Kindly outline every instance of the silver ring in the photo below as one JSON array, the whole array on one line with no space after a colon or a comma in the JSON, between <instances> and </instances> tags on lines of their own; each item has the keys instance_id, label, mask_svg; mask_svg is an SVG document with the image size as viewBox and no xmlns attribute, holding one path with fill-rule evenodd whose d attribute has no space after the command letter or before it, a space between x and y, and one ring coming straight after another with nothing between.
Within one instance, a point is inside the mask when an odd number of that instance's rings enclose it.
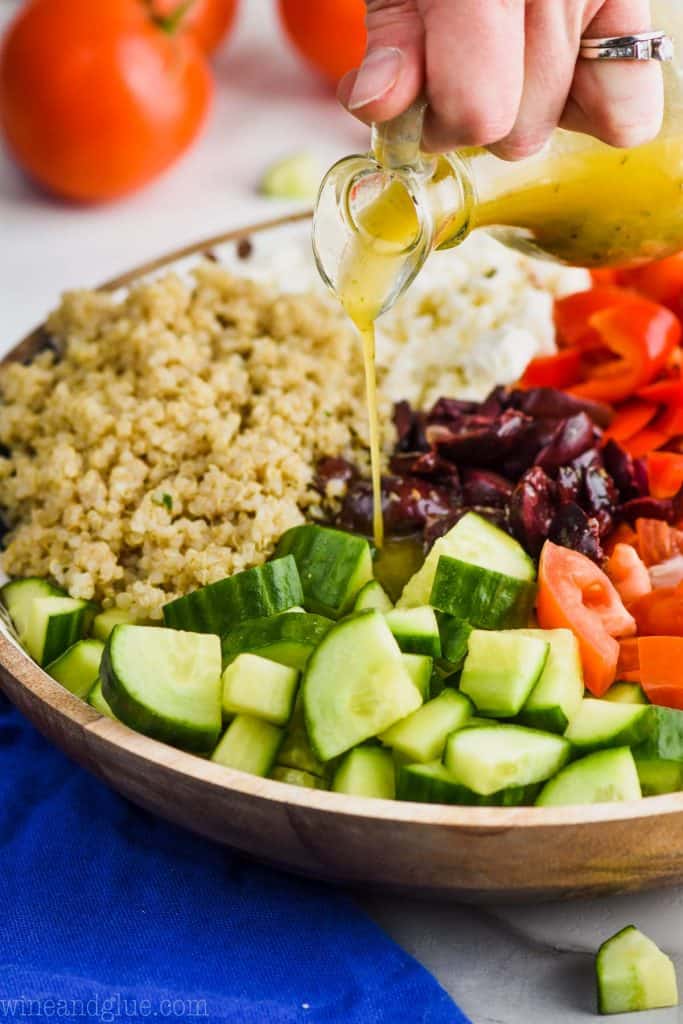
<instances>
[{"instance_id":1,"label":"silver ring","mask_svg":"<svg viewBox=\"0 0 683 1024\"><path fill-rule=\"evenodd\" d=\"M616 37L594 38L582 38L579 54L581 58L596 60L616 60L647 61L652 60L667 62L674 59L674 44L670 36L660 31L651 31Z\"/></svg>"}]
</instances>

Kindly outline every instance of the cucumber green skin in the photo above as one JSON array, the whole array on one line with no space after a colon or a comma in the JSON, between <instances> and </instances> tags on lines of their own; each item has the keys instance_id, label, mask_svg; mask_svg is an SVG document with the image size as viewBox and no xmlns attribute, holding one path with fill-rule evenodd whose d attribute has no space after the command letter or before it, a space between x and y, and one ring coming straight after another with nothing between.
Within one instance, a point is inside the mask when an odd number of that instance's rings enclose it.
<instances>
[{"instance_id":1,"label":"cucumber green skin","mask_svg":"<svg viewBox=\"0 0 683 1024\"><path fill-rule=\"evenodd\" d=\"M366 539L342 531L310 524L289 529L281 538L276 548L276 556L293 556L299 571L303 592L302 602L307 610L335 619L350 609L362 587L372 579L372 562L369 545Z\"/></svg>"},{"instance_id":2,"label":"cucumber green skin","mask_svg":"<svg viewBox=\"0 0 683 1024\"><path fill-rule=\"evenodd\" d=\"M683 711L654 705L650 705L647 709L646 716L647 731L643 741L637 748L637 755L642 758L675 761L683 764Z\"/></svg>"},{"instance_id":3,"label":"cucumber green skin","mask_svg":"<svg viewBox=\"0 0 683 1024\"><path fill-rule=\"evenodd\" d=\"M521 628L528 625L535 601L536 589L534 584L466 563L442 554L439 560L429 603L435 608L467 622L474 627L493 630Z\"/></svg>"},{"instance_id":4,"label":"cucumber green skin","mask_svg":"<svg viewBox=\"0 0 683 1024\"><path fill-rule=\"evenodd\" d=\"M432 775L420 770L431 767L427 765L407 765L400 768L398 774L396 798L400 800L417 802L471 806L517 806L533 804L541 788L539 783L523 786L510 787L485 796L476 793L453 778L446 778L447 772Z\"/></svg>"},{"instance_id":5,"label":"cucumber green skin","mask_svg":"<svg viewBox=\"0 0 683 1024\"><path fill-rule=\"evenodd\" d=\"M126 688L125 681L118 676L111 655L111 639L105 647L100 668L100 676L103 696L116 718L135 730L153 738L193 753L207 754L211 752L218 742L221 726L220 721L214 729L201 729L195 726L185 726L179 722L169 723L134 698ZM116 632L120 627L115 627L112 637Z\"/></svg>"},{"instance_id":6,"label":"cucumber green skin","mask_svg":"<svg viewBox=\"0 0 683 1024\"><path fill-rule=\"evenodd\" d=\"M411 636L394 633L397 642L402 653L409 654L423 655L433 658L437 658L441 652L439 636L422 636L411 634Z\"/></svg>"},{"instance_id":7,"label":"cucumber green skin","mask_svg":"<svg viewBox=\"0 0 683 1024\"><path fill-rule=\"evenodd\" d=\"M296 612L284 612L276 615L246 620L221 639L223 669L241 653L255 653L269 658L268 648L274 648L273 660L280 661L280 657L275 657L276 645L291 644L294 650L300 647L295 657L290 657L283 663L300 670L304 668L309 655L322 639L333 624L332 620L319 615Z\"/></svg>"},{"instance_id":8,"label":"cucumber green skin","mask_svg":"<svg viewBox=\"0 0 683 1024\"><path fill-rule=\"evenodd\" d=\"M641 758L637 750L633 753L643 796L651 796L677 792L683 789L683 764L673 761L655 759Z\"/></svg>"},{"instance_id":9,"label":"cucumber green skin","mask_svg":"<svg viewBox=\"0 0 683 1024\"><path fill-rule=\"evenodd\" d=\"M559 706L529 710L523 708L515 720L528 727L542 731L563 734L569 724L567 717Z\"/></svg>"},{"instance_id":10,"label":"cucumber green skin","mask_svg":"<svg viewBox=\"0 0 683 1024\"><path fill-rule=\"evenodd\" d=\"M44 666L56 660L69 648L84 637L92 617L92 606L85 605L79 609L59 615L54 615L49 618L43 651L39 663Z\"/></svg>"},{"instance_id":11,"label":"cucumber green skin","mask_svg":"<svg viewBox=\"0 0 683 1024\"><path fill-rule=\"evenodd\" d=\"M452 670L461 668L467 654L469 637L473 628L471 624L463 620L450 615L441 613L437 615L441 641L441 656L448 663Z\"/></svg>"},{"instance_id":12,"label":"cucumber green skin","mask_svg":"<svg viewBox=\"0 0 683 1024\"><path fill-rule=\"evenodd\" d=\"M303 592L296 564L292 556L286 556L242 572L194 591L163 606L164 624L169 627L194 632L212 633L221 636L246 620L273 615L303 603Z\"/></svg>"}]
</instances>

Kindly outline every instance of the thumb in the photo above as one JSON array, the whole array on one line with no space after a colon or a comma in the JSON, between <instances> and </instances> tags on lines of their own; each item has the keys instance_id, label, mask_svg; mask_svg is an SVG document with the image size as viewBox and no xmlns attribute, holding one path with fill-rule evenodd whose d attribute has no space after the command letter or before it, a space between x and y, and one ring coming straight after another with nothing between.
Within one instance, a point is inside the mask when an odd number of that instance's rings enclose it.
<instances>
[{"instance_id":1,"label":"thumb","mask_svg":"<svg viewBox=\"0 0 683 1024\"><path fill-rule=\"evenodd\" d=\"M346 75L339 85L338 94L340 101L357 117L366 123L386 121L403 112L417 97L422 90L424 71L424 31L422 19L418 9L418 0L367 0L367 53L359 69Z\"/></svg>"}]
</instances>

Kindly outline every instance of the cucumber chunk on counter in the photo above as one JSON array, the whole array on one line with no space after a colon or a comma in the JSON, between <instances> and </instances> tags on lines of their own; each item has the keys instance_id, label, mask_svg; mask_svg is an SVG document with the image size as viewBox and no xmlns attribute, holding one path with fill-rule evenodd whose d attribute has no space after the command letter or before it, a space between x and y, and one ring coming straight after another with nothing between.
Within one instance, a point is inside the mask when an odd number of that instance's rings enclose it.
<instances>
[{"instance_id":1,"label":"cucumber chunk on counter","mask_svg":"<svg viewBox=\"0 0 683 1024\"><path fill-rule=\"evenodd\" d=\"M643 705L614 703L592 698L587 698L582 701L579 709L566 730L565 736L579 754L612 747L635 746L643 742L647 738L650 707Z\"/></svg>"},{"instance_id":2,"label":"cucumber chunk on counter","mask_svg":"<svg viewBox=\"0 0 683 1024\"><path fill-rule=\"evenodd\" d=\"M222 658L225 667L241 653L256 654L298 670L303 669L312 651L319 643L332 624L332 619L295 610L291 610L279 614L245 621L222 638Z\"/></svg>"},{"instance_id":3,"label":"cucumber chunk on counter","mask_svg":"<svg viewBox=\"0 0 683 1024\"><path fill-rule=\"evenodd\" d=\"M114 627L104 651L100 671L104 698L121 721L144 734L193 752L209 752L214 746L221 730L221 668L220 641L217 636L155 627L122 624Z\"/></svg>"},{"instance_id":4,"label":"cucumber chunk on counter","mask_svg":"<svg viewBox=\"0 0 683 1024\"><path fill-rule=\"evenodd\" d=\"M106 642L111 632L115 625L124 624L134 624L139 621L133 613L119 608L110 608L99 613L94 616L91 627L91 632L94 638Z\"/></svg>"},{"instance_id":5,"label":"cucumber chunk on counter","mask_svg":"<svg viewBox=\"0 0 683 1024\"><path fill-rule=\"evenodd\" d=\"M405 668L424 701L428 700L430 696L430 687L433 670L433 659L427 655L413 654L403 654L401 660Z\"/></svg>"},{"instance_id":6,"label":"cucumber chunk on counter","mask_svg":"<svg viewBox=\"0 0 683 1024\"><path fill-rule=\"evenodd\" d=\"M448 663L451 670L461 668L467 654L469 638L473 628L468 622L439 612L438 618L441 643L441 656Z\"/></svg>"},{"instance_id":7,"label":"cucumber chunk on counter","mask_svg":"<svg viewBox=\"0 0 683 1024\"><path fill-rule=\"evenodd\" d=\"M297 769L278 764L272 770L270 777L274 780L297 786L304 788L325 790L327 788L323 779L315 775L304 770Z\"/></svg>"},{"instance_id":8,"label":"cucumber chunk on counter","mask_svg":"<svg viewBox=\"0 0 683 1024\"><path fill-rule=\"evenodd\" d=\"M359 591L353 606L353 611L360 611L374 609L383 612L391 611L394 607L389 597L381 585L377 580L370 580Z\"/></svg>"},{"instance_id":9,"label":"cucumber chunk on counter","mask_svg":"<svg viewBox=\"0 0 683 1024\"><path fill-rule=\"evenodd\" d=\"M462 517L454 527L436 541L422 566L406 584L397 605L399 607L411 607L429 604L438 564L442 555L527 582L533 582L537 576L533 561L513 538L475 513L469 512ZM451 613L462 618L467 618L457 610Z\"/></svg>"},{"instance_id":10,"label":"cucumber chunk on counter","mask_svg":"<svg viewBox=\"0 0 683 1024\"><path fill-rule=\"evenodd\" d=\"M636 683L620 682L615 682L605 694L603 699L613 702L635 704L649 704L648 699L640 685Z\"/></svg>"},{"instance_id":11,"label":"cucumber chunk on counter","mask_svg":"<svg viewBox=\"0 0 683 1024\"><path fill-rule=\"evenodd\" d=\"M670 958L658 948L656 944L631 924L624 928L601 945L596 958L596 972L599 1013L604 1014L628 1013L675 1006L679 1003L675 968Z\"/></svg>"},{"instance_id":12,"label":"cucumber chunk on counter","mask_svg":"<svg viewBox=\"0 0 683 1024\"><path fill-rule=\"evenodd\" d=\"M549 643L534 636L527 635L522 631L499 631L473 630L469 638L468 651L463 668L459 689L473 701L478 712L485 716L497 718L511 718L518 714L543 672L548 655Z\"/></svg>"},{"instance_id":13,"label":"cucumber chunk on counter","mask_svg":"<svg viewBox=\"0 0 683 1024\"><path fill-rule=\"evenodd\" d=\"M467 621L473 626L488 629L512 629L528 626L535 599L536 591L535 584L489 569L485 569L443 554L439 560L429 601L434 608Z\"/></svg>"},{"instance_id":14,"label":"cucumber chunk on counter","mask_svg":"<svg viewBox=\"0 0 683 1024\"><path fill-rule=\"evenodd\" d=\"M299 679L298 670L257 655L244 653L239 655L225 670L222 677L222 708L225 716L244 714L252 715L278 725L284 725L290 719Z\"/></svg>"},{"instance_id":15,"label":"cucumber chunk on counter","mask_svg":"<svg viewBox=\"0 0 683 1024\"><path fill-rule=\"evenodd\" d=\"M411 761L425 763L441 757L448 735L462 727L472 715L472 706L468 698L454 689L445 688L440 695L424 704L410 715L398 722L380 735L380 741Z\"/></svg>"},{"instance_id":16,"label":"cucumber chunk on counter","mask_svg":"<svg viewBox=\"0 0 683 1024\"><path fill-rule=\"evenodd\" d=\"M366 611L345 619L331 628L308 660L302 684L302 691L306 725L312 748L321 760L326 761L378 734L419 707L423 701L403 664L400 649L381 613L374 611Z\"/></svg>"},{"instance_id":17,"label":"cucumber chunk on counter","mask_svg":"<svg viewBox=\"0 0 683 1024\"><path fill-rule=\"evenodd\" d=\"M639 756L638 751L634 751L634 758L643 796L661 795L680 791L683 787L683 764L675 761L648 758Z\"/></svg>"},{"instance_id":18,"label":"cucumber chunk on counter","mask_svg":"<svg viewBox=\"0 0 683 1024\"><path fill-rule=\"evenodd\" d=\"M163 606L164 624L174 629L223 635L246 620L277 614L303 603L303 592L296 564L292 556L286 556L244 571L198 589Z\"/></svg>"},{"instance_id":19,"label":"cucumber chunk on counter","mask_svg":"<svg viewBox=\"0 0 683 1024\"><path fill-rule=\"evenodd\" d=\"M401 650L405 653L422 654L437 658L441 656L441 645L439 628L435 613L431 606L425 606L406 609L394 609L385 614L385 619L397 641Z\"/></svg>"},{"instance_id":20,"label":"cucumber chunk on counter","mask_svg":"<svg viewBox=\"0 0 683 1024\"><path fill-rule=\"evenodd\" d=\"M246 715L238 715L231 722L211 756L211 760L226 767L263 777L270 775L283 735L283 730L263 720Z\"/></svg>"},{"instance_id":21,"label":"cucumber chunk on counter","mask_svg":"<svg viewBox=\"0 0 683 1024\"><path fill-rule=\"evenodd\" d=\"M84 698L91 690L98 676L102 654L104 650L104 643L96 639L88 639L79 641L68 649L57 659L49 664L46 670L53 678L76 696Z\"/></svg>"},{"instance_id":22,"label":"cucumber chunk on counter","mask_svg":"<svg viewBox=\"0 0 683 1024\"><path fill-rule=\"evenodd\" d=\"M496 725L486 727L464 728L452 734L446 742L444 764L458 782L477 793L486 796L511 787L527 786L546 780L559 771L569 758L571 748L567 740L556 735L513 725Z\"/></svg>"},{"instance_id":23,"label":"cucumber chunk on counter","mask_svg":"<svg viewBox=\"0 0 683 1024\"><path fill-rule=\"evenodd\" d=\"M533 804L540 788L540 783L527 786L514 786L486 795L479 794L458 782L440 761L436 761L428 764L407 764L399 769L397 785L397 798L401 800L430 803L475 806L516 806Z\"/></svg>"},{"instance_id":24,"label":"cucumber chunk on counter","mask_svg":"<svg viewBox=\"0 0 683 1024\"><path fill-rule=\"evenodd\" d=\"M109 705L105 699L102 692L102 685L99 676L87 696L87 702L96 710L101 714L114 719L116 718Z\"/></svg>"},{"instance_id":25,"label":"cucumber chunk on counter","mask_svg":"<svg viewBox=\"0 0 683 1024\"><path fill-rule=\"evenodd\" d=\"M642 796L637 770L631 750L625 747L598 751L580 759L567 766L545 785L536 802L537 806L558 806L632 801Z\"/></svg>"},{"instance_id":26,"label":"cucumber chunk on counter","mask_svg":"<svg viewBox=\"0 0 683 1024\"><path fill-rule=\"evenodd\" d=\"M15 628L20 642L30 656L40 665L46 665L56 660L65 651L84 636L93 607L88 602L70 597L44 579L27 578L10 582L2 587L0 594Z\"/></svg>"},{"instance_id":27,"label":"cucumber chunk on counter","mask_svg":"<svg viewBox=\"0 0 683 1024\"><path fill-rule=\"evenodd\" d=\"M369 544L364 538L331 528L307 524L289 529L279 540L276 550L278 556L292 555L295 560L300 575L304 598L302 602L307 610L336 619L349 610L362 587L373 578L372 556Z\"/></svg>"},{"instance_id":28,"label":"cucumber chunk on counter","mask_svg":"<svg viewBox=\"0 0 683 1024\"><path fill-rule=\"evenodd\" d=\"M389 799L395 799L395 772L393 759L389 751L376 746L360 746L350 751L345 755L335 773L332 786L333 791L351 795Z\"/></svg>"},{"instance_id":29,"label":"cucumber chunk on counter","mask_svg":"<svg viewBox=\"0 0 683 1024\"><path fill-rule=\"evenodd\" d=\"M584 691L583 675L578 643L574 634L568 629L545 630L535 629L524 629L523 633L549 643L548 657L540 677L524 704L519 716L521 722L530 727L558 733L563 733L581 705Z\"/></svg>"}]
</instances>

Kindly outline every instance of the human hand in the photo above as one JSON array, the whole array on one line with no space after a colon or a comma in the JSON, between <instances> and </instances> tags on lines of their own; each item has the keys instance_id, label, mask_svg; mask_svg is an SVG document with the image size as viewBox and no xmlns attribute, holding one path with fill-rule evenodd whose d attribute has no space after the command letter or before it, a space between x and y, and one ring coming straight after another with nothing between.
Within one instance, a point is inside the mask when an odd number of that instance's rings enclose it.
<instances>
[{"instance_id":1,"label":"human hand","mask_svg":"<svg viewBox=\"0 0 683 1024\"><path fill-rule=\"evenodd\" d=\"M368 39L366 56L359 70L348 73L339 85L339 98L352 113L366 123L387 121L403 112L423 90L428 100L422 145L429 151L444 151L464 146L487 146L504 159L520 159L539 150L557 125L593 135L616 147L632 147L652 139L660 129L663 112L662 71L656 62L582 60L578 55L581 38L625 35L651 29L649 0L366 0Z\"/></svg>"}]
</instances>

